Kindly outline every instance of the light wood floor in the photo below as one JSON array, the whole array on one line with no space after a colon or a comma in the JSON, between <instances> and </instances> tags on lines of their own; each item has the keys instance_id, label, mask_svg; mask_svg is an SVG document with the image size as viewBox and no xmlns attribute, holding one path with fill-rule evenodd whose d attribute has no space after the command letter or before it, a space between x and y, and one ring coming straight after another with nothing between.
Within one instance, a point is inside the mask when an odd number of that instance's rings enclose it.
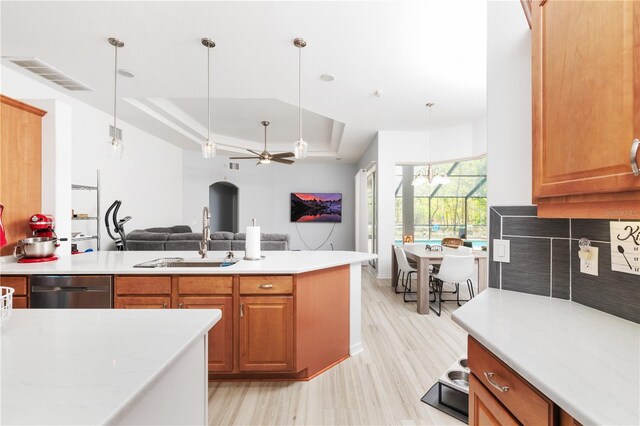
<instances>
[{"instance_id":1,"label":"light wood floor","mask_svg":"<svg viewBox=\"0 0 640 426\"><path fill-rule=\"evenodd\" d=\"M445 425L461 423L420 401L420 399L444 371L460 356L466 353L466 333L451 320L450 315L457 306L455 302L444 303L442 317L434 315L423 316L417 315L415 303L404 303L401 296L394 293L389 281L375 279L372 268L366 266L363 270L362 291L362 316L364 352L348 359L309 382L279 382L209 383L209 424L217 425Z\"/></svg>"}]
</instances>

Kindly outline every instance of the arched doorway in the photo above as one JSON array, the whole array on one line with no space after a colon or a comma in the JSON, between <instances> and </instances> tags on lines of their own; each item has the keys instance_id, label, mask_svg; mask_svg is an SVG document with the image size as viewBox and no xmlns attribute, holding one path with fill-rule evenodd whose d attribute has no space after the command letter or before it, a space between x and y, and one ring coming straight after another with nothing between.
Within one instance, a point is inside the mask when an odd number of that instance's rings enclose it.
<instances>
[{"instance_id":1,"label":"arched doorway","mask_svg":"<svg viewBox=\"0 0 640 426\"><path fill-rule=\"evenodd\" d=\"M209 206L211 214L211 231L219 231L238 232L238 187L228 182L217 182L209 186Z\"/></svg>"}]
</instances>

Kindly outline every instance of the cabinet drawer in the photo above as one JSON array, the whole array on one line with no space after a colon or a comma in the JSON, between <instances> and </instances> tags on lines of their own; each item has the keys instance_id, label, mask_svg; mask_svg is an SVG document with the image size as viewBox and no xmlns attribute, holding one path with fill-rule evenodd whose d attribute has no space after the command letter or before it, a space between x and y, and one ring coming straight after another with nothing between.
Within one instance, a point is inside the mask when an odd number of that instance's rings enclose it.
<instances>
[{"instance_id":1,"label":"cabinet drawer","mask_svg":"<svg viewBox=\"0 0 640 426\"><path fill-rule=\"evenodd\" d=\"M278 294L293 294L293 276L247 276L245 277L240 277L240 295L247 295Z\"/></svg>"},{"instance_id":2,"label":"cabinet drawer","mask_svg":"<svg viewBox=\"0 0 640 426\"><path fill-rule=\"evenodd\" d=\"M229 276L180 276L178 283L178 290L179 294L196 294L219 295L225 295L232 294L233 284L233 277Z\"/></svg>"},{"instance_id":3,"label":"cabinet drawer","mask_svg":"<svg viewBox=\"0 0 640 426\"><path fill-rule=\"evenodd\" d=\"M471 426L517 426L518 423L509 412L479 381L473 373L469 377L469 420L468 424Z\"/></svg>"},{"instance_id":4,"label":"cabinet drawer","mask_svg":"<svg viewBox=\"0 0 640 426\"><path fill-rule=\"evenodd\" d=\"M3 286L14 288L15 292L14 291L14 296L27 296L27 277L7 276L2 276L0 279L0 285Z\"/></svg>"},{"instance_id":5,"label":"cabinet drawer","mask_svg":"<svg viewBox=\"0 0 640 426\"><path fill-rule=\"evenodd\" d=\"M171 295L171 277L167 276L116 276L115 281L115 293L118 295L153 295L158 294L167 295Z\"/></svg>"},{"instance_id":6,"label":"cabinet drawer","mask_svg":"<svg viewBox=\"0 0 640 426\"><path fill-rule=\"evenodd\" d=\"M469 335L468 346L468 361L470 370L490 392L523 424L538 425L551 425L553 421L553 403L486 349ZM508 387L508 389L499 390L497 386Z\"/></svg>"},{"instance_id":7,"label":"cabinet drawer","mask_svg":"<svg viewBox=\"0 0 640 426\"><path fill-rule=\"evenodd\" d=\"M24 309L28 307L27 297L23 296L18 296L20 297L14 297L12 303L13 301L13 308L16 309Z\"/></svg>"},{"instance_id":8,"label":"cabinet drawer","mask_svg":"<svg viewBox=\"0 0 640 426\"><path fill-rule=\"evenodd\" d=\"M171 297L156 296L154 297L143 296L141 297L116 297L114 305L116 309L167 309L171 308Z\"/></svg>"}]
</instances>

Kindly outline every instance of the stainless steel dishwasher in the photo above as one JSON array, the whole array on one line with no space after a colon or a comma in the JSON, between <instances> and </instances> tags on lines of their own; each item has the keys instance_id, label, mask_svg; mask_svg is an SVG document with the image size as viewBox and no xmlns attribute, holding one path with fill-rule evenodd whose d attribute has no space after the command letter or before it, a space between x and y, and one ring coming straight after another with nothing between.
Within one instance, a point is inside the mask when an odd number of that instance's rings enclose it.
<instances>
[{"instance_id":1,"label":"stainless steel dishwasher","mask_svg":"<svg viewBox=\"0 0 640 426\"><path fill-rule=\"evenodd\" d=\"M106 275L35 275L30 278L31 295L30 302L30 308L91 308L100 309L112 308L113 298L113 283L112 276Z\"/></svg>"}]
</instances>

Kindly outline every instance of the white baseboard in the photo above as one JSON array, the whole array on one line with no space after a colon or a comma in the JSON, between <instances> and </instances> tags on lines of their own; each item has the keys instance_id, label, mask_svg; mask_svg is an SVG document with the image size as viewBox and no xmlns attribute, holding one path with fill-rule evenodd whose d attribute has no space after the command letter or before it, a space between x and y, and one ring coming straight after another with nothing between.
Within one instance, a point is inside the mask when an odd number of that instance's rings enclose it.
<instances>
[{"instance_id":1,"label":"white baseboard","mask_svg":"<svg viewBox=\"0 0 640 426\"><path fill-rule=\"evenodd\" d=\"M377 277L377 279L391 279L391 274L378 274Z\"/></svg>"},{"instance_id":2,"label":"white baseboard","mask_svg":"<svg viewBox=\"0 0 640 426\"><path fill-rule=\"evenodd\" d=\"M361 342L358 342L351 345L350 346L350 356L353 356L358 354L364 351L364 350L363 346Z\"/></svg>"}]
</instances>

